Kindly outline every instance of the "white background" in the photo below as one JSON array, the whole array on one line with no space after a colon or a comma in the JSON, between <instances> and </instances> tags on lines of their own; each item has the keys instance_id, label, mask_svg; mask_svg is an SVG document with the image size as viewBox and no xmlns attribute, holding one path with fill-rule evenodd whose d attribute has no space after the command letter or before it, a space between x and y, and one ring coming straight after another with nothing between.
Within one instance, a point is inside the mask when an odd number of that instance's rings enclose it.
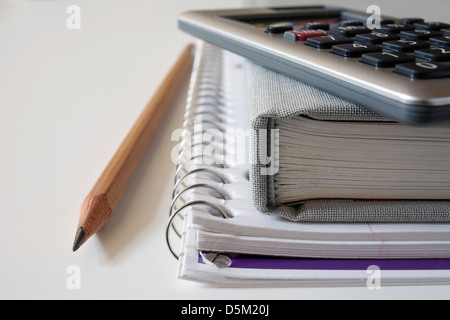
<instances>
[{"instance_id":1,"label":"white background","mask_svg":"<svg viewBox=\"0 0 450 320\"><path fill-rule=\"evenodd\" d=\"M176 262L165 245L164 235L173 184L174 167L169 155L176 142L169 141L172 131L181 126L186 86L172 106L162 123L108 225L74 254L71 250L81 203L137 118L184 47L194 39L177 29L176 18L180 12L192 9L225 8L267 3L263 1L175 0L130 0L14 1L0 0L0 298L5 299L312 299L450 298L450 287L384 287L380 290L357 288L224 289L211 287L176 279ZM377 3L385 14L397 16L420 16L430 20L449 21L450 2L442 0L414 1L330 1L325 4L352 5L361 10ZM71 3L81 7L81 30L67 30L66 25L66 9ZM69 275L67 271L70 265L79 266L81 273L81 290L69 290L66 284ZM278 4L318 4L311 1L274 2Z\"/></svg>"}]
</instances>

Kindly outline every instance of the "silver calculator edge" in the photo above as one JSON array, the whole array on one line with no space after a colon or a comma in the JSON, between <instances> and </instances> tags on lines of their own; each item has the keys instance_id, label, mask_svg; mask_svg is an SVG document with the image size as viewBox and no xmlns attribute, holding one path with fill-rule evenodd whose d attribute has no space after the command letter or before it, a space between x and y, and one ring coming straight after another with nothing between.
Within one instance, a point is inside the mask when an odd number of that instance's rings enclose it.
<instances>
[{"instance_id":1,"label":"silver calculator edge","mask_svg":"<svg viewBox=\"0 0 450 320\"><path fill-rule=\"evenodd\" d=\"M349 68L347 63L343 63L344 58L329 53L329 50L320 50L308 47L301 43L297 43L276 39L248 24L226 18L229 17L259 15L270 15L274 13L271 9L257 8L256 9L199 11L192 11L183 13L179 16L178 23L180 29L194 36L245 57L257 63L346 99L362 106L369 108L386 115L398 121L414 125L427 125L444 123L450 119L450 91L448 79L422 80L411 80L403 76L393 73L391 69L385 70L379 68L376 72L376 76L364 81L367 77L375 68L361 63L355 63ZM334 8L326 7L331 9L348 10L344 8ZM298 51L298 46L307 47ZM349 11L350 15L358 12Z\"/></svg>"}]
</instances>

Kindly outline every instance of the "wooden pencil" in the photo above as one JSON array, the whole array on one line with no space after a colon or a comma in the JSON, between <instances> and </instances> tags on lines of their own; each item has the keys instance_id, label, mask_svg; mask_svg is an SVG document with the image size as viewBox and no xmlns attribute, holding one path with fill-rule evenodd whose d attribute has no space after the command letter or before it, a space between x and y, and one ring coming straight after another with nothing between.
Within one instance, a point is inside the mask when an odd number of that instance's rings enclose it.
<instances>
[{"instance_id":1,"label":"wooden pencil","mask_svg":"<svg viewBox=\"0 0 450 320\"><path fill-rule=\"evenodd\" d=\"M89 238L100 230L109 220L121 196L133 174L152 137L171 102L191 70L193 62L193 46L189 45L183 52L139 117L84 201L81 207L77 229L73 246L73 251L78 250Z\"/></svg>"}]
</instances>

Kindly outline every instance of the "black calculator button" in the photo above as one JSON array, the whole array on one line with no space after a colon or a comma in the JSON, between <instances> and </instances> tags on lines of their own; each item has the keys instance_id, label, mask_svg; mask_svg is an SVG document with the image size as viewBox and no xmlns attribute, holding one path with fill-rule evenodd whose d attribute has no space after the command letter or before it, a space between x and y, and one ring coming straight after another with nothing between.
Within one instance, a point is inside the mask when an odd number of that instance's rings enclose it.
<instances>
[{"instance_id":1,"label":"black calculator button","mask_svg":"<svg viewBox=\"0 0 450 320\"><path fill-rule=\"evenodd\" d=\"M367 53L380 51L382 50L380 46L371 45L367 44L353 43L352 44L348 44L336 45L332 47L332 53L336 54L340 56L352 58L359 57L361 57L362 54Z\"/></svg>"},{"instance_id":2,"label":"black calculator button","mask_svg":"<svg viewBox=\"0 0 450 320\"><path fill-rule=\"evenodd\" d=\"M446 29L441 29L441 31L444 35L445 36L450 36L450 28L444 28Z\"/></svg>"},{"instance_id":3,"label":"black calculator button","mask_svg":"<svg viewBox=\"0 0 450 320\"><path fill-rule=\"evenodd\" d=\"M424 19L418 18L403 18L402 20L402 24L407 25L414 25L416 23L423 23L424 21Z\"/></svg>"},{"instance_id":4,"label":"black calculator button","mask_svg":"<svg viewBox=\"0 0 450 320\"><path fill-rule=\"evenodd\" d=\"M284 33L284 32L293 30L293 26L291 25L286 25L281 24L277 25L270 25L266 28L266 32L270 34L279 34Z\"/></svg>"},{"instance_id":5,"label":"black calculator button","mask_svg":"<svg viewBox=\"0 0 450 320\"><path fill-rule=\"evenodd\" d=\"M438 37L443 35L440 31L426 30L415 30L413 31L402 31L400 34L401 38L408 40L421 40L426 41L430 39L432 37Z\"/></svg>"},{"instance_id":6,"label":"black calculator button","mask_svg":"<svg viewBox=\"0 0 450 320\"><path fill-rule=\"evenodd\" d=\"M330 31L331 34L334 35L348 37L354 37L358 34L369 33L372 31L364 26L348 26L346 27L339 27Z\"/></svg>"},{"instance_id":7,"label":"black calculator button","mask_svg":"<svg viewBox=\"0 0 450 320\"><path fill-rule=\"evenodd\" d=\"M317 37L309 38L307 40L306 45L319 49L330 49L335 45L348 43L352 43L353 39L352 38L337 36L330 35L328 36Z\"/></svg>"},{"instance_id":8,"label":"black calculator button","mask_svg":"<svg viewBox=\"0 0 450 320\"><path fill-rule=\"evenodd\" d=\"M415 56L419 59L421 59L429 61L433 61L446 62L450 61L450 49L446 48L440 48L432 47L434 48L416 50L415 52Z\"/></svg>"},{"instance_id":9,"label":"black calculator button","mask_svg":"<svg viewBox=\"0 0 450 320\"><path fill-rule=\"evenodd\" d=\"M400 36L395 34L384 33L378 32L371 32L373 33L366 34L362 34L356 35L356 41L364 43L373 44L381 44L386 41L399 40L400 40Z\"/></svg>"},{"instance_id":10,"label":"black calculator button","mask_svg":"<svg viewBox=\"0 0 450 320\"><path fill-rule=\"evenodd\" d=\"M444 36L442 37L432 38L429 40L431 46L435 46L439 47L446 48L450 47L450 36Z\"/></svg>"},{"instance_id":11,"label":"black calculator button","mask_svg":"<svg viewBox=\"0 0 450 320\"><path fill-rule=\"evenodd\" d=\"M410 78L415 79L433 79L450 77L450 63L434 62L418 62L414 63L400 64L395 67L395 72Z\"/></svg>"},{"instance_id":12,"label":"black calculator button","mask_svg":"<svg viewBox=\"0 0 450 320\"><path fill-rule=\"evenodd\" d=\"M415 60L414 56L407 54L400 53L384 52L377 52L364 54L363 53L361 62L375 67L382 68L389 68L394 67L398 64L414 62Z\"/></svg>"},{"instance_id":13,"label":"black calculator button","mask_svg":"<svg viewBox=\"0 0 450 320\"><path fill-rule=\"evenodd\" d=\"M391 19L381 19L381 25L394 24L396 24L396 21Z\"/></svg>"},{"instance_id":14,"label":"black calculator button","mask_svg":"<svg viewBox=\"0 0 450 320\"><path fill-rule=\"evenodd\" d=\"M401 52L399 53L413 52L416 50L429 47L430 46L428 42L423 41L403 40L397 40L393 41L388 41L383 43L383 49L390 51Z\"/></svg>"},{"instance_id":15,"label":"black calculator button","mask_svg":"<svg viewBox=\"0 0 450 320\"><path fill-rule=\"evenodd\" d=\"M385 24L375 31L377 31L387 33L393 33L398 34L403 31L414 30L414 28L412 25L394 24Z\"/></svg>"},{"instance_id":16,"label":"black calculator button","mask_svg":"<svg viewBox=\"0 0 450 320\"><path fill-rule=\"evenodd\" d=\"M311 22L304 25L304 28L308 30L328 30L330 29L330 25L325 23L315 22Z\"/></svg>"},{"instance_id":17,"label":"black calculator button","mask_svg":"<svg viewBox=\"0 0 450 320\"><path fill-rule=\"evenodd\" d=\"M416 29L421 30L431 30L438 31L445 28L450 27L450 25L445 23L439 22L427 22L429 23L424 22L422 23L416 23L415 25Z\"/></svg>"},{"instance_id":18,"label":"black calculator button","mask_svg":"<svg viewBox=\"0 0 450 320\"><path fill-rule=\"evenodd\" d=\"M356 26L364 26L364 23L362 21L354 20L344 20L339 23L340 28L341 27Z\"/></svg>"}]
</instances>

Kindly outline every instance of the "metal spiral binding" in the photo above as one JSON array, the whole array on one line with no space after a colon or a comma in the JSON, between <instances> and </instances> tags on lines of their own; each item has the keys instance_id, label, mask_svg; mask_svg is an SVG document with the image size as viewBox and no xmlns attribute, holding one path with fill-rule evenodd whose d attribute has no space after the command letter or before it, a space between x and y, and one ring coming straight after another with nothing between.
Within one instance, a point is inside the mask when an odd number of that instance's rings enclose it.
<instances>
[{"instance_id":1,"label":"metal spiral binding","mask_svg":"<svg viewBox=\"0 0 450 320\"><path fill-rule=\"evenodd\" d=\"M225 219L229 218L225 209L211 201L199 200L191 201L183 204L177 209L176 202L182 202L184 195L190 190L202 188L215 192L222 200L228 200L227 194L213 185L206 183L197 183L185 186L187 177L200 174L212 175L222 183L227 183L227 179L219 171L224 165L213 165L197 164L193 161L201 157L208 157L202 154L194 154L189 157L185 155L196 147L202 147L205 142L187 143L197 134L203 134L206 129L201 132L194 132L194 122L199 121L208 128L224 130L220 125L226 116L223 106L222 79L221 75L222 61L222 51L214 46L199 41L197 48L193 71L191 76L185 113L184 118L182 139L178 156L178 163L176 169L172 200L169 211L169 219L166 228L166 241L169 249L175 258L180 259L170 243L170 231L173 230L177 236L181 238L181 234L174 224L174 219L178 217L183 218L182 211L189 207L196 206L206 206L213 210ZM177 191L180 187L184 187L181 191ZM213 162L215 158L209 157Z\"/></svg>"},{"instance_id":2,"label":"metal spiral binding","mask_svg":"<svg viewBox=\"0 0 450 320\"><path fill-rule=\"evenodd\" d=\"M169 232L172 225L173 219L183 210L188 207L196 205L203 205L207 206L216 210L221 214L224 219L228 219L228 215L222 210L222 208L210 202L206 201L199 200L197 201L193 201L185 204L173 213L169 218L168 223L166 227L166 241L170 251L176 259L180 259L178 255L172 247L171 242L170 244Z\"/></svg>"}]
</instances>

